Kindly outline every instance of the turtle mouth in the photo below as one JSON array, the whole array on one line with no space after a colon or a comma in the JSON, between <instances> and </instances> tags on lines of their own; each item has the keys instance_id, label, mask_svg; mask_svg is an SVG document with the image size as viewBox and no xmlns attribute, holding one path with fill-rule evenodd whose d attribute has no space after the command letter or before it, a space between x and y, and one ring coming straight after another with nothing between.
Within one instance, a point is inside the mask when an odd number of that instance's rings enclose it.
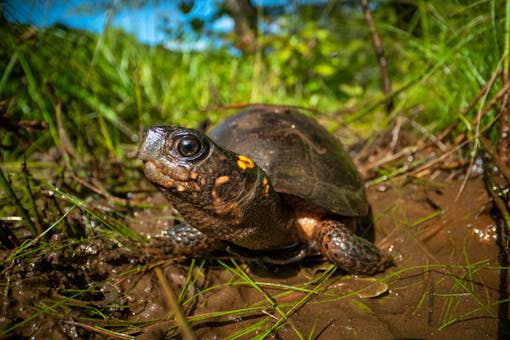
<instances>
[{"instance_id":1,"label":"turtle mouth","mask_svg":"<svg viewBox=\"0 0 510 340\"><path fill-rule=\"evenodd\" d=\"M168 187L173 185L174 181L171 177L166 175L160 171L154 162L150 160L143 160L143 167L144 173L147 179L152 182L156 184L161 186Z\"/></svg>"},{"instance_id":2,"label":"turtle mouth","mask_svg":"<svg viewBox=\"0 0 510 340\"><path fill-rule=\"evenodd\" d=\"M148 180L160 186L167 188L173 187L179 185L184 185L191 179L187 170L180 167L174 167L170 166L164 162L159 161L151 159L142 159L143 165L143 170L145 175Z\"/></svg>"}]
</instances>

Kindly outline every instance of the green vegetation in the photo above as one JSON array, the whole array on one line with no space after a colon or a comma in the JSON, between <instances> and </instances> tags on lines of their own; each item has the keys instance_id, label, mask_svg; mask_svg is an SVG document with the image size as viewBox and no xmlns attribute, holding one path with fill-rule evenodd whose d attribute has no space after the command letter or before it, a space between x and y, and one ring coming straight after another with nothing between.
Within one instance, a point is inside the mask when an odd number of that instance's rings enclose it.
<instances>
[{"instance_id":1,"label":"green vegetation","mask_svg":"<svg viewBox=\"0 0 510 340\"><path fill-rule=\"evenodd\" d=\"M23 155L30 156L39 149L46 150L52 147L76 151L75 158L89 157L92 149L100 160L108 155L118 160L125 156L124 144L136 144L141 127L154 123L169 122L194 126L204 119L215 121L228 114L220 106L259 102L286 103L316 108L323 112L345 112L333 116L335 120L357 123L361 115L368 124L364 128L374 130L370 123L377 112L383 111L379 72L367 27L357 6L322 22L311 20L312 14L292 15L280 19L282 28L279 33L259 37L259 55L236 57L224 49L211 49L201 52L172 52L159 47L144 46L116 29L108 29L100 36L59 28L52 28L42 31L23 26L4 24L1 33L2 48L0 89L5 115L15 131L2 135L4 161L18 160ZM438 131L458 119L462 111L494 74L508 69L508 45L505 33L504 3L495 1L480 1L465 7L452 1L437 4L420 0L418 8L409 19L396 12L400 7L384 2L374 16L387 55L396 103L395 113L422 122L431 131ZM487 94L488 101L502 87L499 76ZM468 112L467 119L472 120L483 102ZM472 128L464 118L459 128L461 132ZM15 129L21 120L25 125ZM496 112L487 119L494 119Z\"/></svg>"},{"instance_id":2,"label":"green vegetation","mask_svg":"<svg viewBox=\"0 0 510 340\"><path fill-rule=\"evenodd\" d=\"M484 135L502 151L502 116L508 115L508 97L510 86L510 1L483 0L415 1L407 5L388 0L378 2L372 14L386 54L392 85L392 94L386 97L381 88L381 75L367 25L359 6L346 6L340 11L332 10L335 2L319 8L302 8L299 12L279 17L280 31L258 35L256 52L239 56L227 48L182 52L167 50L160 46L146 46L119 30L108 28L100 35L58 27L42 29L0 21L0 248L9 252L0 259L0 267L4 272L12 262L46 256L60 249L72 250L89 240L108 239L116 247L130 253L145 239L127 226L133 220L132 209L142 209L154 205L132 194L152 189L143 181L136 155L139 138L145 126L168 123L198 127L206 121L217 122L249 102L262 102L312 107L322 114L312 112L333 131L346 124L361 138L371 140L382 131L387 131L400 121L411 122L419 133L413 142L451 146L451 150L473 161L479 146L479 135ZM289 316L332 285L333 268L326 270L320 278L297 287L255 282L238 263L217 261L216 265L232 275L229 285L248 285L261 294L261 302L243 309L191 316L186 320L193 325L225 316L261 316L269 310L279 316L277 320L270 317L232 334L231 339L258 332L261 338L289 324ZM56 313L60 318L75 307L97 323L93 332L126 337L130 330L142 330L149 322L122 323L108 314L107 308L84 306L83 302L103 284L113 284L110 277L99 275L96 284L78 291L66 291L56 299L42 302L25 318L0 334L5 335L42 315ZM480 308L461 313L455 304L463 295L482 288L468 286L479 271L488 267L486 262L470 263L466 254L466 265L458 269L461 273L451 287L451 295L442 295L441 327L445 328L481 310L496 318L490 307L508 301L476 300ZM416 158L408 163L376 168L369 184L378 184L390 178L422 170L433 160ZM186 307L196 303L198 296L189 297L192 287L203 273L192 266L178 300ZM443 269L448 266L422 265L389 274L380 281L393 285L401 274L414 270ZM290 324L297 338L314 338L315 327L307 334ZM121 277L148 269L146 264L123 270ZM323 297L328 301L355 296L353 292ZM300 293L293 303L279 303L278 298ZM439 210L416 222L420 224L443 214ZM395 102L393 110L386 113L384 104L389 97ZM7 296L12 282L2 282L3 295ZM265 293L268 288L282 291L275 296ZM421 277L407 285L420 285ZM177 324L170 323L167 329L177 329Z\"/></svg>"}]
</instances>

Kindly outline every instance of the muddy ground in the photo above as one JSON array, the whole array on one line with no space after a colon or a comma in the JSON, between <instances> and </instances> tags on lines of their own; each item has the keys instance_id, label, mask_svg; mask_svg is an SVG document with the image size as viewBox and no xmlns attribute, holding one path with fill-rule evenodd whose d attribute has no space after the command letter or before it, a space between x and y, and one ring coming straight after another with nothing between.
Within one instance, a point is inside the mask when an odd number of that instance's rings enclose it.
<instances>
[{"instance_id":1,"label":"muddy ground","mask_svg":"<svg viewBox=\"0 0 510 340\"><path fill-rule=\"evenodd\" d=\"M368 196L373 210L377 243L393 256L395 265L372 279L331 272L329 264L321 259L313 258L298 264L279 267L262 265L239 260L234 263L227 256L206 261L178 261L161 257L157 250L143 243L112 238L96 230L97 219L77 208L67 216L67 222L87 226L81 240L67 237L65 233L55 233L49 241L34 242L26 255L9 258L15 250L2 249L2 283L0 328L6 337L59 338L122 338L127 335L150 339L180 337L164 286L181 295L182 306L196 336L201 339L246 338L261 336L274 325L278 326L269 338L293 339L300 338L324 339L483 338L501 338L510 336L508 325L508 248L500 244L503 225L493 217L494 208L481 174L475 169L465 183L466 166L449 169L432 168L421 174L400 176L380 183L368 182ZM132 197L148 202L148 208L124 208L122 217L112 213L110 217L125 220L131 229L148 236L175 222L174 213L159 193L142 180L141 192ZM257 285L248 285L247 274ZM97 200L95 207L99 210L103 201Z\"/></svg>"}]
</instances>

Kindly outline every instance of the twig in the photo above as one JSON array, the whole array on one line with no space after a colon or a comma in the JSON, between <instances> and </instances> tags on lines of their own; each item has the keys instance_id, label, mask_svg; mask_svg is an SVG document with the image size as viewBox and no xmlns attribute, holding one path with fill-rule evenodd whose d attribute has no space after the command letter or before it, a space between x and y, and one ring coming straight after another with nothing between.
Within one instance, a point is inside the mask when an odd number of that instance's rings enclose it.
<instances>
[{"instance_id":1,"label":"twig","mask_svg":"<svg viewBox=\"0 0 510 340\"><path fill-rule=\"evenodd\" d=\"M75 173L71 172L70 177L81 185L87 188L97 194L105 198L113 203L118 205L121 206L127 206L128 204L128 200L124 199L114 196L108 192L99 188L83 179L76 175Z\"/></svg>"},{"instance_id":2,"label":"twig","mask_svg":"<svg viewBox=\"0 0 510 340\"><path fill-rule=\"evenodd\" d=\"M473 120L476 121L474 138L472 150L470 154L470 162L463 180L457 195L454 202L457 202L464 190L471 175L473 167L479 146L480 126L481 118L483 114L483 109L479 109L476 118ZM486 102L488 91L483 98L482 105Z\"/></svg>"},{"instance_id":3,"label":"twig","mask_svg":"<svg viewBox=\"0 0 510 340\"><path fill-rule=\"evenodd\" d=\"M454 201L457 202L462 194L467 184L467 182L471 176L473 168L474 163L476 158L476 152L473 152L473 153L470 158L470 162L463 180ZM477 150L476 143L475 144L474 150Z\"/></svg>"},{"instance_id":4,"label":"twig","mask_svg":"<svg viewBox=\"0 0 510 340\"><path fill-rule=\"evenodd\" d=\"M510 230L510 213L506 207L505 203L490 187L488 190L495 204L507 226L508 230Z\"/></svg>"},{"instance_id":5,"label":"twig","mask_svg":"<svg viewBox=\"0 0 510 340\"><path fill-rule=\"evenodd\" d=\"M473 150L474 150L466 175L457 195L454 201L457 201L462 193L469 178L470 177L475 158L475 154L477 149L477 142L481 136L480 131L480 123L481 119L496 103L499 99L507 95L510 88L510 82L505 84L501 90L492 98L484 109L480 111L475 118L471 121L471 125L476 127L475 132L474 146Z\"/></svg>"},{"instance_id":6,"label":"twig","mask_svg":"<svg viewBox=\"0 0 510 340\"><path fill-rule=\"evenodd\" d=\"M416 145L406 147L397 152L389 153L374 161L370 162L363 162L368 163L361 167L363 169L361 173L366 173L371 170L378 168L387 163L393 162L399 159L416 153L422 150L430 144L420 140ZM442 152L446 152L448 148L445 144L434 135L433 135L421 125L415 121L406 117L397 117L401 120L404 120L406 124L409 124L420 132ZM365 147L356 157L356 161L362 159L369 153L369 148ZM372 142L373 145L378 142ZM395 135L393 131L391 135ZM390 149L394 149L393 145Z\"/></svg>"},{"instance_id":7,"label":"twig","mask_svg":"<svg viewBox=\"0 0 510 340\"><path fill-rule=\"evenodd\" d=\"M505 163L509 161L508 150L509 133L510 129L508 125L509 115L508 103L509 97L509 93L506 93L502 98L500 112L500 122L498 150L500 156ZM505 33L503 60L503 64L502 81L504 85L510 83L510 9L508 2L506 8Z\"/></svg>"},{"instance_id":8,"label":"twig","mask_svg":"<svg viewBox=\"0 0 510 340\"><path fill-rule=\"evenodd\" d=\"M440 138L436 137L435 135L431 133L424 127L420 124L418 123L414 120L408 120L411 125L425 136L427 140L428 138L438 149L442 151L442 152L447 151L448 147L442 142ZM421 144L425 146L426 143Z\"/></svg>"},{"instance_id":9,"label":"twig","mask_svg":"<svg viewBox=\"0 0 510 340\"><path fill-rule=\"evenodd\" d=\"M509 159L508 152L509 131L510 129L508 125L509 115L508 103L509 93L506 93L502 98L500 112L500 124L498 150L500 156L503 162L507 163ZM503 66L502 79L503 84L506 85L510 83L510 4L507 1L506 10L504 42L503 60L502 62Z\"/></svg>"},{"instance_id":10,"label":"twig","mask_svg":"<svg viewBox=\"0 0 510 340\"><path fill-rule=\"evenodd\" d=\"M389 144L389 149L393 154L397 146L400 136L401 129L403 124L403 119L400 118L402 117L396 117L395 121L394 126L391 131L391 140Z\"/></svg>"},{"instance_id":11,"label":"twig","mask_svg":"<svg viewBox=\"0 0 510 340\"><path fill-rule=\"evenodd\" d=\"M500 125L499 134L498 149L498 153L504 163L506 163L509 161L508 148L509 135L510 131L509 122L509 116L510 112L507 106L509 98L509 93L508 91L502 99L500 113Z\"/></svg>"},{"instance_id":12,"label":"twig","mask_svg":"<svg viewBox=\"0 0 510 340\"><path fill-rule=\"evenodd\" d=\"M461 149L467 144L468 144L469 140L465 140L455 146L452 146L449 150L445 152L436 158L435 158L429 162L417 168L410 172L411 174L415 174L419 173L424 170L429 168L445 159L455 152Z\"/></svg>"},{"instance_id":13,"label":"twig","mask_svg":"<svg viewBox=\"0 0 510 340\"><path fill-rule=\"evenodd\" d=\"M384 165L395 161L405 156L408 156L413 154L416 152L417 148L416 146L408 146L397 152L392 154L389 154L380 159L373 162L367 166L363 168L363 172L367 172L371 170L379 168Z\"/></svg>"},{"instance_id":14,"label":"twig","mask_svg":"<svg viewBox=\"0 0 510 340\"><path fill-rule=\"evenodd\" d=\"M471 121L471 125L473 126L477 125L479 121L487 112L491 110L494 105L503 97L505 96L510 89L510 82L508 82L508 83L504 85L498 93L492 98L484 109L484 110Z\"/></svg>"},{"instance_id":15,"label":"twig","mask_svg":"<svg viewBox=\"0 0 510 340\"><path fill-rule=\"evenodd\" d=\"M491 77L463 111L462 111L461 115L465 116L469 113L478 102L490 89L497 78L501 73L501 68L498 68ZM457 126L460 121L458 118L453 123L440 133L437 138L440 140L442 140Z\"/></svg>"},{"instance_id":16,"label":"twig","mask_svg":"<svg viewBox=\"0 0 510 340\"><path fill-rule=\"evenodd\" d=\"M394 104L393 101L393 97L390 95L392 91L391 79L390 79L388 71L388 62L385 56L383 47L379 36L377 32L373 18L368 4L368 0L360 0L360 1L366 21L370 31L372 42L379 65L381 73L383 91L386 96L388 96L386 102L386 113L389 114L392 112Z\"/></svg>"},{"instance_id":17,"label":"twig","mask_svg":"<svg viewBox=\"0 0 510 340\"><path fill-rule=\"evenodd\" d=\"M488 168L487 164L484 163L484 179L485 185L487 190L491 196L496 207L497 208L506 224L507 227L510 231L510 212L502 198L494 191L495 183Z\"/></svg>"},{"instance_id":18,"label":"twig","mask_svg":"<svg viewBox=\"0 0 510 340\"><path fill-rule=\"evenodd\" d=\"M489 155L494 163L501 173L506 179L509 183L510 181L510 170L506 165L503 160L498 155L496 151L490 142L485 136L481 135L480 134L479 139L482 145L485 150Z\"/></svg>"}]
</instances>

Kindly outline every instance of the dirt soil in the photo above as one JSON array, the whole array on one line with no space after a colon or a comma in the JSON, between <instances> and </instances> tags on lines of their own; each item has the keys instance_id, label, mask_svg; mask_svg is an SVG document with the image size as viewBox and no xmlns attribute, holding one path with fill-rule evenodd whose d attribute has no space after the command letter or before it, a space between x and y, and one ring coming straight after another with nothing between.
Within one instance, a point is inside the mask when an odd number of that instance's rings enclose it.
<instances>
[{"instance_id":1,"label":"dirt soil","mask_svg":"<svg viewBox=\"0 0 510 340\"><path fill-rule=\"evenodd\" d=\"M2 283L0 329L15 337L30 337L34 339L123 337L96 328L100 327L147 339L180 337L165 292L165 285L181 296L183 309L199 339L223 339L236 334L243 338L257 337L274 324L282 325L269 337L280 339L312 338L317 339L396 339L427 338L450 339L501 338L510 336L508 325L508 293L507 248L498 245L498 235L503 229L491 215L493 207L480 174L473 173L458 198L466 169L436 171L421 178L404 176L368 187L368 197L373 209L377 243L393 256L396 265L372 278L351 276L336 272L321 281L329 266L323 259L312 259L299 264L276 267L236 261L237 267L230 259L201 261L177 261L161 258L157 250L140 243L116 241L90 230L86 234L86 240L71 239L56 233L49 242L34 242L32 256L14 258L2 270ZM154 192L141 194L152 208L129 210L125 218L132 229L146 236L155 234L167 225L173 224L175 215L161 195ZM240 271L259 284L257 289L251 286L239 275ZM77 210L68 219L76 221L86 218ZM2 262L14 252L2 249L0 254ZM12 330L8 330L21 322L25 323Z\"/></svg>"}]
</instances>

